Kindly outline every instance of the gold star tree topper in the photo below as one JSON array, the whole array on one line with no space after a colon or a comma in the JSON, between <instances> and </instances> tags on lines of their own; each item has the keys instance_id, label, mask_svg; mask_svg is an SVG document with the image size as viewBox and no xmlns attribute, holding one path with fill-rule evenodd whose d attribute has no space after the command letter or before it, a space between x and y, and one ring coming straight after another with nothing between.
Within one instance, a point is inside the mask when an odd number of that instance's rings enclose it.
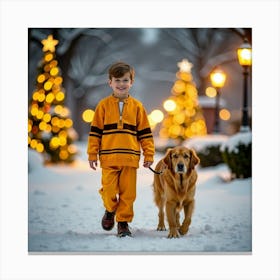
<instances>
[{"instance_id":1,"label":"gold star tree topper","mask_svg":"<svg viewBox=\"0 0 280 280\"><path fill-rule=\"evenodd\" d=\"M46 38L48 39L44 39L40 42L43 44L43 51L45 52L49 50L49 51L53 52L55 51L55 47L58 43L58 40L55 40L53 37L53 35L50 35Z\"/></svg>"},{"instance_id":2,"label":"gold star tree topper","mask_svg":"<svg viewBox=\"0 0 280 280\"><path fill-rule=\"evenodd\" d=\"M182 61L177 63L178 66L180 70L180 72L191 73L191 69L193 66L194 65L187 60L188 59L183 59Z\"/></svg>"}]
</instances>

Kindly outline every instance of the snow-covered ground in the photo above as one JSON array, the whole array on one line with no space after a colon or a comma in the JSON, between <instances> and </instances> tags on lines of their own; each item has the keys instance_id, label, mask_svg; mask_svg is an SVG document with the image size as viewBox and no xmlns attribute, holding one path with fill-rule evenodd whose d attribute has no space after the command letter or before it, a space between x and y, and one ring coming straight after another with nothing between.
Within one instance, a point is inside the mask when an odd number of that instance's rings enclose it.
<instances>
[{"instance_id":1,"label":"snow-covered ground","mask_svg":"<svg viewBox=\"0 0 280 280\"><path fill-rule=\"evenodd\" d=\"M226 182L222 179L230 175L226 165L220 165L213 168L197 168L198 176L196 199L196 205L190 229L188 234L177 239L167 239L167 232L156 232L157 222L157 209L153 201L153 194L152 190L153 174L150 170L142 167L138 169L137 190L137 197L134 209L135 214L134 219L130 226L133 237L120 238L116 237L116 227L110 232L104 231L101 226L101 220L104 210L98 190L100 188L101 170L93 171L89 168L85 153L86 143L79 143L80 154L76 162L71 166L65 165L44 167L41 163L37 153L29 150L28 199L28 248L30 253L57 252L72 252L101 254L137 253L141 254L166 253L178 254L196 252L211 252L222 253L226 252L251 253L252 249L252 221L251 200L252 182L251 178ZM163 154L156 154L155 163L161 158Z\"/></svg>"}]
</instances>

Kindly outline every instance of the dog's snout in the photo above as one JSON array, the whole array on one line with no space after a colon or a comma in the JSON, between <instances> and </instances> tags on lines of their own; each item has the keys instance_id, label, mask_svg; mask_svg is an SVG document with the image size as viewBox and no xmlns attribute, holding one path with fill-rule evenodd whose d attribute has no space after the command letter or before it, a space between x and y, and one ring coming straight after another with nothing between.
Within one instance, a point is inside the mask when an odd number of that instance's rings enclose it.
<instances>
[{"instance_id":1,"label":"dog's snout","mask_svg":"<svg viewBox=\"0 0 280 280\"><path fill-rule=\"evenodd\" d=\"M182 162L178 162L176 166L175 172L179 173L183 173L187 172L187 169L184 163Z\"/></svg>"},{"instance_id":2,"label":"dog's snout","mask_svg":"<svg viewBox=\"0 0 280 280\"><path fill-rule=\"evenodd\" d=\"M184 169L184 164L182 163L178 163L177 166L178 171L183 171Z\"/></svg>"}]
</instances>

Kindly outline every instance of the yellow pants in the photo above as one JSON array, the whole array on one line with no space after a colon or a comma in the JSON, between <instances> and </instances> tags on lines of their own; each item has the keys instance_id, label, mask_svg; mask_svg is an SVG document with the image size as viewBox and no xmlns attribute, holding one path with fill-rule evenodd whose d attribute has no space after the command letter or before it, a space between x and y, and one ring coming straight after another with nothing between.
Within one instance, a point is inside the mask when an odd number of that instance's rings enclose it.
<instances>
[{"instance_id":1,"label":"yellow pants","mask_svg":"<svg viewBox=\"0 0 280 280\"><path fill-rule=\"evenodd\" d=\"M134 167L122 166L124 167L110 167L102 168L102 187L99 191L103 200L104 207L110 212L116 212L116 221L119 222L123 221L130 222L132 221L134 215L133 210L133 204L136 198L136 168Z\"/></svg>"}]
</instances>

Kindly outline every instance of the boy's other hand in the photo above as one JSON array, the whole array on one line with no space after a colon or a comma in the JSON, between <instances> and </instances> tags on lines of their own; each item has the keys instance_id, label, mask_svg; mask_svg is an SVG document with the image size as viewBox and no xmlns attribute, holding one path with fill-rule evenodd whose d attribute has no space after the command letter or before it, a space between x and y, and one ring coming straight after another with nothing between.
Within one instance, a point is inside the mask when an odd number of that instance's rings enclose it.
<instances>
[{"instance_id":1,"label":"boy's other hand","mask_svg":"<svg viewBox=\"0 0 280 280\"><path fill-rule=\"evenodd\" d=\"M95 161L89 160L90 169L91 168L94 170L96 170L97 165L98 167L97 161Z\"/></svg>"},{"instance_id":2,"label":"boy's other hand","mask_svg":"<svg viewBox=\"0 0 280 280\"><path fill-rule=\"evenodd\" d=\"M149 161L145 162L144 161L143 165L145 168L149 168L153 163L154 162L147 162Z\"/></svg>"}]
</instances>

